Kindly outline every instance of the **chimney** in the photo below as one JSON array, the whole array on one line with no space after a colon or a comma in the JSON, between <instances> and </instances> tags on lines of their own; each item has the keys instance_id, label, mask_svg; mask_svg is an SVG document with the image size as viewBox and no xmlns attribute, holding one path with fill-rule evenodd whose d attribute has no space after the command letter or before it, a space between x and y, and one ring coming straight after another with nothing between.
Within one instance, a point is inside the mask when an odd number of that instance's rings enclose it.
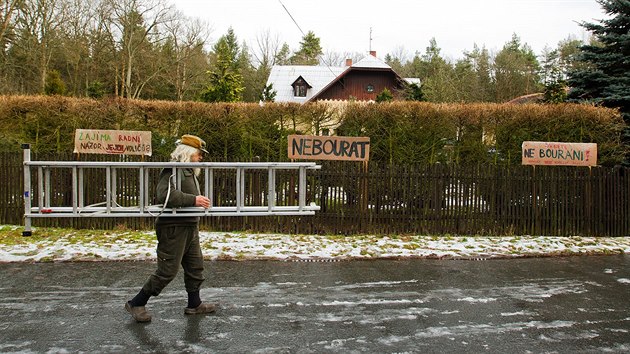
<instances>
[{"instance_id":1,"label":"chimney","mask_svg":"<svg viewBox=\"0 0 630 354\"><path fill-rule=\"evenodd\" d=\"M351 58L347 58L346 60L345 58L345 66L349 67L352 66L352 60Z\"/></svg>"},{"instance_id":2,"label":"chimney","mask_svg":"<svg viewBox=\"0 0 630 354\"><path fill-rule=\"evenodd\" d=\"M370 51L369 54L374 57L376 57L376 51Z\"/></svg>"}]
</instances>

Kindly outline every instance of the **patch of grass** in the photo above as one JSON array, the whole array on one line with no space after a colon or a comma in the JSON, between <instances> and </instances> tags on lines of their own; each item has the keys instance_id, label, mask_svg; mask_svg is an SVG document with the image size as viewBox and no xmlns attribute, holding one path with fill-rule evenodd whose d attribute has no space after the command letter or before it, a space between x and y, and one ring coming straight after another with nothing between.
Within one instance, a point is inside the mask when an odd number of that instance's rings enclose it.
<instances>
[{"instance_id":1,"label":"patch of grass","mask_svg":"<svg viewBox=\"0 0 630 354\"><path fill-rule=\"evenodd\" d=\"M63 241L72 244L84 244L88 243L105 244L123 240L126 242L142 241L144 242L156 239L152 234L145 231L130 230L118 231L97 230L83 229L49 228L34 228L32 236L22 236L22 228L18 227L8 227L4 226L0 228L0 244L7 245L17 245L35 243L45 241L54 242Z\"/></svg>"}]
</instances>

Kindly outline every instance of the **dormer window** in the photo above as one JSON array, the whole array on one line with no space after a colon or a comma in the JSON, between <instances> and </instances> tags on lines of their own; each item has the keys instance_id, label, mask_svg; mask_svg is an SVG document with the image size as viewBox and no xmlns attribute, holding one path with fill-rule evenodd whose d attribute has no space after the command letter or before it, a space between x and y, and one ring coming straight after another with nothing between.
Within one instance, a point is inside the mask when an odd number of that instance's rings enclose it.
<instances>
[{"instance_id":1,"label":"dormer window","mask_svg":"<svg viewBox=\"0 0 630 354\"><path fill-rule=\"evenodd\" d=\"M306 85L295 85L294 88L294 96L297 97L306 97L307 87Z\"/></svg>"},{"instance_id":2,"label":"dormer window","mask_svg":"<svg viewBox=\"0 0 630 354\"><path fill-rule=\"evenodd\" d=\"M308 89L311 88L311 87L301 75L300 77L294 81L292 85L293 89L294 97L306 97Z\"/></svg>"}]
</instances>

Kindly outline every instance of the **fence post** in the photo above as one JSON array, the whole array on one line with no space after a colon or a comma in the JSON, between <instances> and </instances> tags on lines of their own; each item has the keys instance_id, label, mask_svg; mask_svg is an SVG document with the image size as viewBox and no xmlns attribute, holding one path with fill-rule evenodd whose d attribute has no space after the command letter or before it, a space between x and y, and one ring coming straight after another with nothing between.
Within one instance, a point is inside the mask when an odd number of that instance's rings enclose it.
<instances>
[{"instance_id":1,"label":"fence post","mask_svg":"<svg viewBox=\"0 0 630 354\"><path fill-rule=\"evenodd\" d=\"M537 228L539 216L539 212L537 200L537 192L536 188L537 184L536 175L536 166L532 164L532 218L530 234L535 236Z\"/></svg>"},{"instance_id":2,"label":"fence post","mask_svg":"<svg viewBox=\"0 0 630 354\"><path fill-rule=\"evenodd\" d=\"M24 203L24 229L21 236L32 236L31 223L31 219L28 215L31 210L31 179L30 166L26 163L31 161L31 157L30 144L25 143L20 145L23 150L23 159L24 167L23 165L24 177L24 189L23 193Z\"/></svg>"}]
</instances>

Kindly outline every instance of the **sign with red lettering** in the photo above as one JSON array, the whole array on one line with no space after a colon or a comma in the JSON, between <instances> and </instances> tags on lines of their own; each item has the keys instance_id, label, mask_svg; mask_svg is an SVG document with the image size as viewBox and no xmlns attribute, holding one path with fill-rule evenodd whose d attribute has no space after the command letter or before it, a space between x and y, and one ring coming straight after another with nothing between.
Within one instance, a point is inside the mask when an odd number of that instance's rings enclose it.
<instances>
[{"instance_id":1,"label":"sign with red lettering","mask_svg":"<svg viewBox=\"0 0 630 354\"><path fill-rule=\"evenodd\" d=\"M593 143L576 143L554 142L542 142L526 141L522 143L522 165L555 165L578 166L595 166L597 163L597 144Z\"/></svg>"},{"instance_id":2,"label":"sign with red lettering","mask_svg":"<svg viewBox=\"0 0 630 354\"><path fill-rule=\"evenodd\" d=\"M328 136L294 135L288 135L288 157L291 159L332 160L361 161L368 161L369 157L370 137L350 137Z\"/></svg>"},{"instance_id":3,"label":"sign with red lettering","mask_svg":"<svg viewBox=\"0 0 630 354\"><path fill-rule=\"evenodd\" d=\"M77 129L75 135L74 153L109 154L140 155L151 156L152 152L151 135L151 131L130 131L108 130L99 130Z\"/></svg>"}]
</instances>

